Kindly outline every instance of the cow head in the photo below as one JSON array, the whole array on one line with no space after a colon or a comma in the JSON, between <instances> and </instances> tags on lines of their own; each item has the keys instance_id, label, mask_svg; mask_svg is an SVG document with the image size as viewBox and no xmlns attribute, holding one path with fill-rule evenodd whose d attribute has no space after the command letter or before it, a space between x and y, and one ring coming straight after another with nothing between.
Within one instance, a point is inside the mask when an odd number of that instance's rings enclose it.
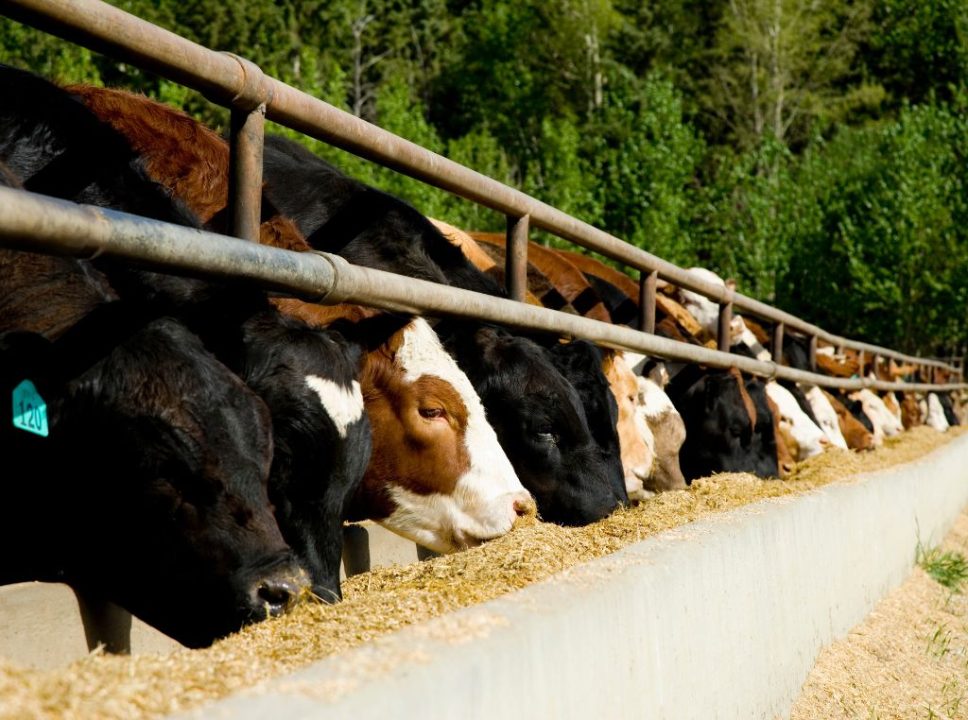
<instances>
[{"instance_id":1,"label":"cow head","mask_svg":"<svg viewBox=\"0 0 968 720\"><path fill-rule=\"evenodd\" d=\"M630 499L642 499L644 495L644 483L651 477L655 456L655 439L643 415L637 412L638 400L638 385L636 376L627 365L621 353L606 353L604 357L603 370L617 404L618 412L617 428L626 487Z\"/></svg>"},{"instance_id":2,"label":"cow head","mask_svg":"<svg viewBox=\"0 0 968 720\"><path fill-rule=\"evenodd\" d=\"M364 365L362 381L366 410L373 428L373 452L352 515L374 518L387 528L437 552L453 552L509 532L518 516L533 510L534 502L521 484L486 417L482 403L469 380L443 348L434 330L421 318L405 321L379 316L357 328L356 334L366 333L386 339L369 354Z\"/></svg>"},{"instance_id":3,"label":"cow head","mask_svg":"<svg viewBox=\"0 0 968 720\"><path fill-rule=\"evenodd\" d=\"M598 448L604 464L606 473L615 495L623 503L628 501L617 428L618 418L617 404L602 369L603 363L601 350L587 341L578 340L566 343L555 343L547 350L551 362L578 394L593 439Z\"/></svg>"},{"instance_id":4,"label":"cow head","mask_svg":"<svg viewBox=\"0 0 968 720\"><path fill-rule=\"evenodd\" d=\"M811 407L822 431L833 446L847 450L848 446L841 430L837 413L823 391L817 386L810 386L806 392L805 396Z\"/></svg>"},{"instance_id":5,"label":"cow head","mask_svg":"<svg viewBox=\"0 0 968 720\"><path fill-rule=\"evenodd\" d=\"M858 450L874 449L874 438L870 428L857 418L847 405L850 401L844 397L844 401L822 389L821 391L833 408L837 415L840 428L848 448ZM858 412L863 414L858 407Z\"/></svg>"},{"instance_id":6,"label":"cow head","mask_svg":"<svg viewBox=\"0 0 968 720\"><path fill-rule=\"evenodd\" d=\"M796 450L792 453L794 461L802 461L808 458L821 453L830 444L820 427L804 412L791 392L786 388L774 381L769 381L765 386L767 394L775 404L779 414L780 422L788 426Z\"/></svg>"},{"instance_id":7,"label":"cow head","mask_svg":"<svg viewBox=\"0 0 968 720\"><path fill-rule=\"evenodd\" d=\"M21 352L19 334L4 342L3 380L6 394L22 375L35 380L48 406L49 436L43 437L4 427L5 455L25 474L41 481L18 487L17 502L5 505L4 531L35 547L35 576L61 578L119 604L186 645L203 646L251 621L285 611L306 588L306 579L280 533L269 505L266 486L272 451L267 408L243 383L205 351L199 340L174 320L164 319L126 330L109 314L98 327L84 320L46 351L42 362Z\"/></svg>"},{"instance_id":8,"label":"cow head","mask_svg":"<svg viewBox=\"0 0 968 720\"><path fill-rule=\"evenodd\" d=\"M667 395L652 379L637 377L637 399L636 416L646 424L653 440L654 461L652 475L644 482L644 489L653 492L685 489L687 485L680 468L680 450L686 438L685 426L681 416Z\"/></svg>"},{"instance_id":9,"label":"cow head","mask_svg":"<svg viewBox=\"0 0 968 720\"><path fill-rule=\"evenodd\" d=\"M548 521L571 525L583 525L605 517L627 498L620 472L618 478L621 494L613 487L613 472L590 430L581 399L576 390L551 363L545 350L530 340L488 326L469 333L462 326L449 330L448 343L477 389L500 441L524 485L535 497L540 515Z\"/></svg>"},{"instance_id":10,"label":"cow head","mask_svg":"<svg viewBox=\"0 0 968 720\"><path fill-rule=\"evenodd\" d=\"M666 390L682 417L688 432L679 457L687 481L717 472L752 472L762 477L774 477L778 475L776 443L772 416L766 403L765 394L758 380L747 385L737 370L707 370L694 366L688 366L671 380ZM755 405L748 388L752 389L760 403Z\"/></svg>"},{"instance_id":11,"label":"cow head","mask_svg":"<svg viewBox=\"0 0 968 720\"><path fill-rule=\"evenodd\" d=\"M301 322L267 311L249 318L242 326L244 350L243 375L246 382L266 403L271 414L274 449L268 490L282 535L311 576L314 594L323 599L340 598L339 581L343 522L350 500L358 488L370 458L371 434L359 381L362 348L336 331L309 328Z\"/></svg>"},{"instance_id":12,"label":"cow head","mask_svg":"<svg viewBox=\"0 0 968 720\"><path fill-rule=\"evenodd\" d=\"M941 432L945 432L950 426L948 421L942 404L937 393L932 392L927 395L927 407L925 424Z\"/></svg>"}]
</instances>

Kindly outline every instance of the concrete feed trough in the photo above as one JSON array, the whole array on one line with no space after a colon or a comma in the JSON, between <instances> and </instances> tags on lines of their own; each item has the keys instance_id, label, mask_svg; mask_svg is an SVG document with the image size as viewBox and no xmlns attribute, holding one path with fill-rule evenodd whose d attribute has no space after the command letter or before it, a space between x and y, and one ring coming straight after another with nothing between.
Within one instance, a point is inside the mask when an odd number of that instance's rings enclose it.
<instances>
[{"instance_id":1,"label":"concrete feed trough","mask_svg":"<svg viewBox=\"0 0 968 720\"><path fill-rule=\"evenodd\" d=\"M762 502L668 531L503 598L417 625L184 717L255 718L352 717L356 720L399 716L407 707L424 718L568 717L733 718L782 718L788 711L820 648L859 622L883 596L906 577L913 564L916 543L936 544L968 501L968 436L962 436L918 461L863 476L857 483L828 486L808 494Z\"/></svg>"}]
</instances>

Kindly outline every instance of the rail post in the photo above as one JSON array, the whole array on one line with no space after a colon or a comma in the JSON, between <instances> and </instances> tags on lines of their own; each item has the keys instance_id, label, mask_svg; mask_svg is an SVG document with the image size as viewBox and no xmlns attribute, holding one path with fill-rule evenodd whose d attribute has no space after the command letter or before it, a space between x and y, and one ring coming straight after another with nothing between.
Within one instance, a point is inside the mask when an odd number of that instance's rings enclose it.
<instances>
[{"instance_id":1,"label":"rail post","mask_svg":"<svg viewBox=\"0 0 968 720\"><path fill-rule=\"evenodd\" d=\"M731 344L731 327L733 312L733 301L735 285L730 279L726 283L725 292L723 296L723 301L719 303L717 349L722 352L730 352Z\"/></svg>"},{"instance_id":2,"label":"rail post","mask_svg":"<svg viewBox=\"0 0 968 720\"><path fill-rule=\"evenodd\" d=\"M878 373L881 360L880 355L875 353L872 357L872 371L874 375L875 379L880 379Z\"/></svg>"},{"instance_id":3,"label":"rail post","mask_svg":"<svg viewBox=\"0 0 968 720\"><path fill-rule=\"evenodd\" d=\"M783 350L783 346L785 327L784 323L779 322L774 325L772 336L772 355L774 363L782 364Z\"/></svg>"},{"instance_id":4,"label":"rail post","mask_svg":"<svg viewBox=\"0 0 968 720\"><path fill-rule=\"evenodd\" d=\"M230 132L229 215L232 235L250 241L258 242L261 222L261 205L263 177L264 130L267 101L271 100L271 89L261 69L250 61L230 53L225 53L240 64L242 71L242 83L236 95L229 101L230 113Z\"/></svg>"},{"instance_id":5,"label":"rail post","mask_svg":"<svg viewBox=\"0 0 968 720\"><path fill-rule=\"evenodd\" d=\"M816 373L817 369L817 357L818 337L815 335L811 335L809 342L809 367L811 372Z\"/></svg>"},{"instance_id":6,"label":"rail post","mask_svg":"<svg viewBox=\"0 0 968 720\"><path fill-rule=\"evenodd\" d=\"M516 218L511 216L507 217L507 233L505 267L507 295L512 299L521 302L525 299L527 288L528 240L530 220L529 214Z\"/></svg>"},{"instance_id":7,"label":"rail post","mask_svg":"<svg viewBox=\"0 0 968 720\"><path fill-rule=\"evenodd\" d=\"M655 329L656 292L658 275L657 270L648 273L640 272L639 285L639 329L644 332L654 334Z\"/></svg>"}]
</instances>

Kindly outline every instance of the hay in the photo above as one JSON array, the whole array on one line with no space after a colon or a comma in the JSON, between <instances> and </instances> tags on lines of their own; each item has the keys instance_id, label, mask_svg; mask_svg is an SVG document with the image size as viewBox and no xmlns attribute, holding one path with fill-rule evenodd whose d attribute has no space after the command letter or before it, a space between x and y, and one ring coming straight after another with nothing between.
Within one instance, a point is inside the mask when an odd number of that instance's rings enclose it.
<instances>
[{"instance_id":1,"label":"hay","mask_svg":"<svg viewBox=\"0 0 968 720\"><path fill-rule=\"evenodd\" d=\"M884 448L862 455L833 450L801 464L792 477L784 481L762 481L748 474L723 474L694 482L689 490L662 494L586 528L564 528L525 517L512 534L468 551L402 567L392 566L354 577L344 583L344 602L333 606L305 604L287 616L252 626L203 650L130 657L92 655L57 671L23 670L0 660L0 718L143 718L183 711L283 674L340 651L369 642L398 629L470 605L483 602L544 579L572 565L608 554L654 533L758 500L800 493L860 472L876 470L914 459L960 435L959 428L942 435L929 428L919 428L889 441ZM481 632L481 628L451 628L455 643Z\"/></svg>"},{"instance_id":2,"label":"hay","mask_svg":"<svg viewBox=\"0 0 968 720\"><path fill-rule=\"evenodd\" d=\"M792 710L791 720L895 718L964 718L968 709L968 598L962 593L953 593L928 576L922 569L916 568L910 578L876 606L873 612L843 639L830 645L821 652ZM968 514L962 513L942 545L943 549L968 554Z\"/></svg>"}]
</instances>

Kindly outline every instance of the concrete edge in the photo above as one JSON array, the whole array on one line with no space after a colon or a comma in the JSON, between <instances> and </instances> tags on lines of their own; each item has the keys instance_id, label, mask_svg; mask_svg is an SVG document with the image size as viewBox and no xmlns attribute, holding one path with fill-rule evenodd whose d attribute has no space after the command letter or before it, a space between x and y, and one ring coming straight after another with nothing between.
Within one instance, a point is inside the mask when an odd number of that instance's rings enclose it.
<instances>
[{"instance_id":1,"label":"concrete edge","mask_svg":"<svg viewBox=\"0 0 968 720\"><path fill-rule=\"evenodd\" d=\"M243 719L350 717L359 720L418 715L422 718L714 718L784 718L821 649L862 620L882 597L904 580L911 570L918 538L927 546L938 543L968 500L968 439L967 435L915 462L862 476L856 483L827 486L807 494L764 501L664 532L601 559L577 566L548 580L499 599L411 627L184 716Z\"/></svg>"}]
</instances>

